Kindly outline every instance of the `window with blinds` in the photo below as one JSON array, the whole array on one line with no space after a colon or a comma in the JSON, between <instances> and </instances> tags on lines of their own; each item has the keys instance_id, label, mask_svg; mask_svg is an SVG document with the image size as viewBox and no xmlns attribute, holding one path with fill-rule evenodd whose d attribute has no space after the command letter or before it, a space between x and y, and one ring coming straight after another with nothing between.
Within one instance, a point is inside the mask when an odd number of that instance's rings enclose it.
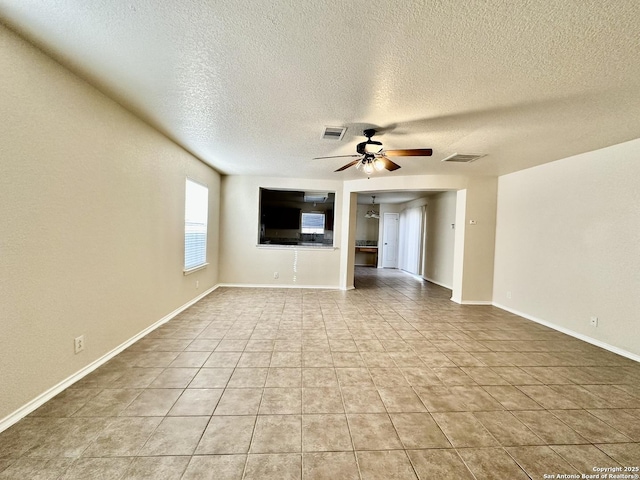
<instances>
[{"instance_id":1,"label":"window with blinds","mask_svg":"<svg viewBox=\"0 0 640 480\"><path fill-rule=\"evenodd\" d=\"M302 213L301 222L301 233L306 234L323 234L325 225L325 214L321 213Z\"/></svg>"},{"instance_id":2,"label":"window with blinds","mask_svg":"<svg viewBox=\"0 0 640 480\"><path fill-rule=\"evenodd\" d=\"M185 254L184 267L185 271L191 270L206 265L207 229L208 207L208 188L187 178L186 183L185 206Z\"/></svg>"}]
</instances>

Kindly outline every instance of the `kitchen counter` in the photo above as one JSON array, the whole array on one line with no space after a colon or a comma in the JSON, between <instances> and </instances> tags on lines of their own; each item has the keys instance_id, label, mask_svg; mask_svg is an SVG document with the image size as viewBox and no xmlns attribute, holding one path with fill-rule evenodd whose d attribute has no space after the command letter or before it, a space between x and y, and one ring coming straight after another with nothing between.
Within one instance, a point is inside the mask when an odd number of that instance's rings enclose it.
<instances>
[{"instance_id":1,"label":"kitchen counter","mask_svg":"<svg viewBox=\"0 0 640 480\"><path fill-rule=\"evenodd\" d=\"M368 245L356 244L355 248L356 258L356 265L377 266L378 262L378 245Z\"/></svg>"},{"instance_id":2,"label":"kitchen counter","mask_svg":"<svg viewBox=\"0 0 640 480\"><path fill-rule=\"evenodd\" d=\"M261 248L276 249L289 249L302 248L307 249L330 250L334 250L337 248L333 244L329 244L317 242L283 242L281 243L265 243L257 244L257 247Z\"/></svg>"}]
</instances>

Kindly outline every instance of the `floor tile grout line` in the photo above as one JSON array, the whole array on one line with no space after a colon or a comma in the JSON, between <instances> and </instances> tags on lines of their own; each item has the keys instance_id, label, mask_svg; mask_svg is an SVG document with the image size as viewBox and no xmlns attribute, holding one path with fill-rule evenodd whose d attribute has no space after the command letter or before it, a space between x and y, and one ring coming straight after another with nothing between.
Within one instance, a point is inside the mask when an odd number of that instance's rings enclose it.
<instances>
[{"instance_id":1,"label":"floor tile grout line","mask_svg":"<svg viewBox=\"0 0 640 480\"><path fill-rule=\"evenodd\" d=\"M352 432L351 422L350 422L343 393L338 382L338 390L342 403L342 407L344 412L343 414L345 418L352 448L353 448L353 454L355 461L359 477L361 480L363 479L360 464L355 446L354 439Z\"/></svg>"}]
</instances>

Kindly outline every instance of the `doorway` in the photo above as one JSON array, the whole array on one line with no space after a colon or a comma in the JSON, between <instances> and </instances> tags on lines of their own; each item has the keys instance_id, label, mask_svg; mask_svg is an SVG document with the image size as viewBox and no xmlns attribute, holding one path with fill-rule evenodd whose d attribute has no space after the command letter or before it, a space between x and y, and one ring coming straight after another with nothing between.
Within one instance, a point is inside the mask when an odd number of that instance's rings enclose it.
<instances>
[{"instance_id":1,"label":"doorway","mask_svg":"<svg viewBox=\"0 0 640 480\"><path fill-rule=\"evenodd\" d=\"M377 250L377 267L390 269L397 268L421 277L431 282L449 289L453 288L455 246L458 242L455 228L459 192L455 191L414 191L410 190L392 191L381 191L359 192L353 197L352 212L349 219L350 237L356 248L350 251L346 266L351 269L351 275L355 266L364 266L373 267L376 263L376 256L373 252ZM370 219L365 216L369 209L378 212L379 220ZM404 211L406 224L412 226L402 233L402 216ZM348 275L344 288L349 288L348 278L353 282L353 277ZM371 228L371 235L367 236L361 234ZM372 253L361 252L364 247ZM375 194L375 206L371 203ZM377 224L378 235L375 234Z\"/></svg>"}]
</instances>

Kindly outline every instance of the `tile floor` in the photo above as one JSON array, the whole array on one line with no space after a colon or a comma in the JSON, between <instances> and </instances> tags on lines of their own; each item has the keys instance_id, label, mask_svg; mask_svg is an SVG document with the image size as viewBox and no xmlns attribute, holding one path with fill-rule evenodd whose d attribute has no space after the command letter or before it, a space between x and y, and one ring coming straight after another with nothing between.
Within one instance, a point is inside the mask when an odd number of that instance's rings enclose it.
<instances>
[{"instance_id":1,"label":"tile floor","mask_svg":"<svg viewBox=\"0 0 640 480\"><path fill-rule=\"evenodd\" d=\"M593 468L640 466L640 364L489 306L461 306L449 301L450 291L393 270L357 269L356 290L347 292L319 290L221 288L146 337L0 435L0 478L5 479L294 479L540 479L547 475L595 474Z\"/></svg>"}]
</instances>

